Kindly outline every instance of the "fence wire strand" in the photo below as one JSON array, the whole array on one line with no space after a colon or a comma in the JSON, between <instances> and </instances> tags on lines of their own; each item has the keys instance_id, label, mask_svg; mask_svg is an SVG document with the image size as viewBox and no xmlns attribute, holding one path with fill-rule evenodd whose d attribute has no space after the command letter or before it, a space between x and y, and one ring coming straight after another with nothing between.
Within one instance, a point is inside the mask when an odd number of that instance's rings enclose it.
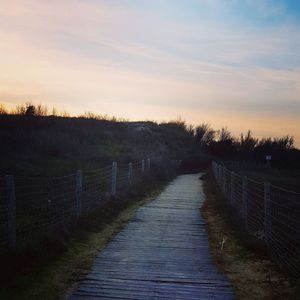
<instances>
[{"instance_id":1,"label":"fence wire strand","mask_svg":"<svg viewBox=\"0 0 300 300\"><path fill-rule=\"evenodd\" d=\"M16 244L16 249L21 249L49 237L67 232L79 216L86 216L94 212L105 205L112 199L112 183L113 179L112 170L112 165L100 169L79 171L79 173L56 177L34 177L14 176L13 179L15 212L7 211L6 191L5 187L6 181L6 177L0 177L0 252L9 251L11 234L15 236ZM116 186L117 194L120 195L127 193L133 186L142 182L149 170L145 160L143 166L142 161L135 162L130 164L117 164ZM14 227L8 225L13 219Z\"/></svg>"},{"instance_id":2,"label":"fence wire strand","mask_svg":"<svg viewBox=\"0 0 300 300\"><path fill-rule=\"evenodd\" d=\"M232 172L223 165L213 162L212 167L214 176L219 187L229 205L247 232L257 239L263 240L273 260L283 269L300 279L300 193L299 193L244 177Z\"/></svg>"}]
</instances>

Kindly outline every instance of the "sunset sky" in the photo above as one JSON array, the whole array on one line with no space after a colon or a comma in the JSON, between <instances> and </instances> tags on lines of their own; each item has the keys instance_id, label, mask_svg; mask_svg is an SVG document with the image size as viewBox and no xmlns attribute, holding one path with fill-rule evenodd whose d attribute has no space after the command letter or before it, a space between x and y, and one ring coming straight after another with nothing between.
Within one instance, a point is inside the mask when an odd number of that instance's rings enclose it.
<instances>
[{"instance_id":1,"label":"sunset sky","mask_svg":"<svg viewBox=\"0 0 300 300\"><path fill-rule=\"evenodd\" d=\"M180 117L193 124L208 122L215 128L226 126L236 134L251 129L256 136L278 136L286 134L295 135L298 148L300 144L300 1L292 0L144 0L0 0L0 103L11 106L28 101L45 104L77 114L89 111L137 120L152 120L163 121Z\"/></svg>"}]
</instances>

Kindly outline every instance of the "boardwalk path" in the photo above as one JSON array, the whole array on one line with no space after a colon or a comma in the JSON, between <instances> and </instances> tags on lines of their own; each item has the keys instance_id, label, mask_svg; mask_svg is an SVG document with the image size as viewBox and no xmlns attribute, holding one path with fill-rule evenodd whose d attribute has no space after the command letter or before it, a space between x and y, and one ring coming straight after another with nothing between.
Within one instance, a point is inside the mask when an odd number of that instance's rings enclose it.
<instances>
[{"instance_id":1,"label":"boardwalk path","mask_svg":"<svg viewBox=\"0 0 300 300\"><path fill-rule=\"evenodd\" d=\"M108 245L100 254L96 260L91 272L80 285L71 298L72 300L87 299L120 299L124 300L131 299L180 299L184 300L195 299L233 299L233 292L227 280L218 272L210 254L209 246L203 220L198 209L203 201L203 194L199 175L182 175L172 182L153 202L140 208L133 219L126 226Z\"/></svg>"}]
</instances>

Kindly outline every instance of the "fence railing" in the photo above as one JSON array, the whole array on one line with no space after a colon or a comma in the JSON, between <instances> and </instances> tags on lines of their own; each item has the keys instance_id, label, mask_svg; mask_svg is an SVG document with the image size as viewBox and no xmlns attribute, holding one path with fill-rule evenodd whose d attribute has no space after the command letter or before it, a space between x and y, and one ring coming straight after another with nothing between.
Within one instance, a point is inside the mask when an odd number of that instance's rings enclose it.
<instances>
[{"instance_id":1,"label":"fence railing","mask_svg":"<svg viewBox=\"0 0 300 300\"><path fill-rule=\"evenodd\" d=\"M213 162L212 167L214 175L219 187L233 212L240 222L242 227L247 233L264 242L269 253L272 259L282 268L296 276L296 278L300 278L300 193L295 192L278 187L266 182L259 182L233 172L225 167L224 165Z\"/></svg>"},{"instance_id":2,"label":"fence railing","mask_svg":"<svg viewBox=\"0 0 300 300\"><path fill-rule=\"evenodd\" d=\"M270 168L270 164L267 162L258 162L243 160L235 160L233 161L224 161L224 165L230 169L260 169L268 169Z\"/></svg>"},{"instance_id":3,"label":"fence railing","mask_svg":"<svg viewBox=\"0 0 300 300\"><path fill-rule=\"evenodd\" d=\"M56 233L61 234L65 232L76 219L88 215L107 204L108 201L114 201L119 194L123 194L129 191L134 186L145 180L151 168L151 162L149 158L148 159L126 164L118 164L115 162L111 165L100 169L84 171L78 170L76 173L65 176L57 177L25 177L9 175L0 178L0 230L2 234L0 236L0 252L13 251L17 249L21 249Z\"/></svg>"}]
</instances>

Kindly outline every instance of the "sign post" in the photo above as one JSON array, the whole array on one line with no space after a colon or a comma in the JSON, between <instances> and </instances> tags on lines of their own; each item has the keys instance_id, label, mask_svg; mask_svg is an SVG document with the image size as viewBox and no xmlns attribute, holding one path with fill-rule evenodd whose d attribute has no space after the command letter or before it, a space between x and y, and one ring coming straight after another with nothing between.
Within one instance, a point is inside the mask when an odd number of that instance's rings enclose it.
<instances>
[{"instance_id":1,"label":"sign post","mask_svg":"<svg viewBox=\"0 0 300 300\"><path fill-rule=\"evenodd\" d=\"M271 155L267 155L265 156L266 162L266 164L268 168L271 168L271 164L272 156Z\"/></svg>"}]
</instances>

